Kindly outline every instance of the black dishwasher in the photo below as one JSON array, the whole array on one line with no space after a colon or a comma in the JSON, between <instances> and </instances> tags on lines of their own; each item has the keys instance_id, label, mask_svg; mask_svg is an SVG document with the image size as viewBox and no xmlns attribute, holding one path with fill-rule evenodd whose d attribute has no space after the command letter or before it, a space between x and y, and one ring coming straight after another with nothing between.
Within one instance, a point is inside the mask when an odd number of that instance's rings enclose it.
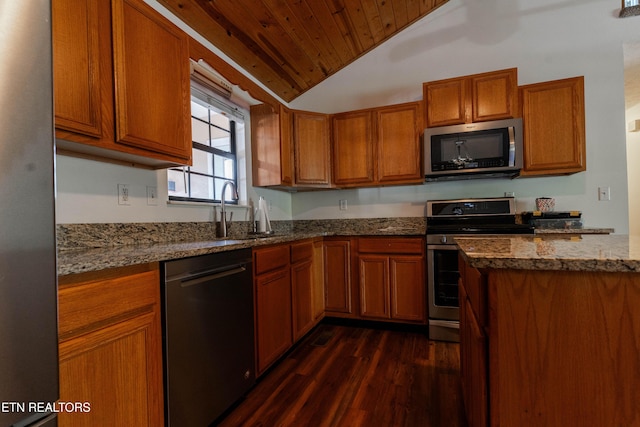
<instances>
[{"instance_id":1,"label":"black dishwasher","mask_svg":"<svg viewBox=\"0 0 640 427\"><path fill-rule=\"evenodd\" d=\"M249 389L255 382L255 368L252 268L252 257L250 248L163 262L163 330L165 367L166 423L170 426L207 426L217 418Z\"/></svg>"}]
</instances>

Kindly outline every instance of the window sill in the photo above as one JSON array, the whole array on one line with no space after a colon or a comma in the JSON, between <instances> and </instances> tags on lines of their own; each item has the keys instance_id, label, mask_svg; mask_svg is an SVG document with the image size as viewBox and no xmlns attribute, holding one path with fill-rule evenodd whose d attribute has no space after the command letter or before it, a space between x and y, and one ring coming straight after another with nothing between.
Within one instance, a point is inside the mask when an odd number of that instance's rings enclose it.
<instances>
[{"instance_id":1,"label":"window sill","mask_svg":"<svg viewBox=\"0 0 640 427\"><path fill-rule=\"evenodd\" d=\"M167 200L167 205L185 205L189 206L212 207L220 207L222 203L214 202L201 202L185 201L171 200ZM251 207L250 205L234 204L229 204L225 203L225 208L237 208L249 210Z\"/></svg>"}]
</instances>

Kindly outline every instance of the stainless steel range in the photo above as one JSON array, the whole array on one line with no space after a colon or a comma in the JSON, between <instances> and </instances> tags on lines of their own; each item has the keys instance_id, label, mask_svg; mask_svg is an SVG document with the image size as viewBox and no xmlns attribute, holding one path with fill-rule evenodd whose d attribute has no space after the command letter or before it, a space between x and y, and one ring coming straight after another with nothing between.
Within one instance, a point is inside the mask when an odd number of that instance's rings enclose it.
<instances>
[{"instance_id":1,"label":"stainless steel range","mask_svg":"<svg viewBox=\"0 0 640 427\"><path fill-rule=\"evenodd\" d=\"M459 342L458 261L458 249L454 242L455 236L472 235L488 236L510 234L533 234L533 229L530 225L516 224L515 199L511 197L502 198L483 198L427 201L427 226L426 230L427 252L427 265L429 332L430 339Z\"/></svg>"}]
</instances>

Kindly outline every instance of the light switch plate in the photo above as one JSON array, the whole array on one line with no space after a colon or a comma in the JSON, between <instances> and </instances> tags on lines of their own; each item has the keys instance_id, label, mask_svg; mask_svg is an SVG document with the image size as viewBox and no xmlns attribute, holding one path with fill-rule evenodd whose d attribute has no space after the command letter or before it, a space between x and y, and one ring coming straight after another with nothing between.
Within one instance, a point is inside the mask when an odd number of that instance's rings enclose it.
<instances>
[{"instance_id":1,"label":"light switch plate","mask_svg":"<svg viewBox=\"0 0 640 427\"><path fill-rule=\"evenodd\" d=\"M602 186L598 187L598 200L601 201L609 201L611 200L610 187L608 186Z\"/></svg>"}]
</instances>

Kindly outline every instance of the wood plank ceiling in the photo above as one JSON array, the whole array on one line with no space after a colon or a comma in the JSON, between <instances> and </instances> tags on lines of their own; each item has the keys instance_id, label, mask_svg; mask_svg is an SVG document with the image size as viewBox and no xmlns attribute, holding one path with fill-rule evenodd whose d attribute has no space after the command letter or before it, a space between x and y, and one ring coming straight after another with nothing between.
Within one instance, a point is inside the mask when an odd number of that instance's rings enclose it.
<instances>
[{"instance_id":1,"label":"wood plank ceiling","mask_svg":"<svg viewBox=\"0 0 640 427\"><path fill-rule=\"evenodd\" d=\"M422 17L449 0L157 0L180 19L212 43L234 61L284 100L289 102Z\"/></svg>"}]
</instances>

